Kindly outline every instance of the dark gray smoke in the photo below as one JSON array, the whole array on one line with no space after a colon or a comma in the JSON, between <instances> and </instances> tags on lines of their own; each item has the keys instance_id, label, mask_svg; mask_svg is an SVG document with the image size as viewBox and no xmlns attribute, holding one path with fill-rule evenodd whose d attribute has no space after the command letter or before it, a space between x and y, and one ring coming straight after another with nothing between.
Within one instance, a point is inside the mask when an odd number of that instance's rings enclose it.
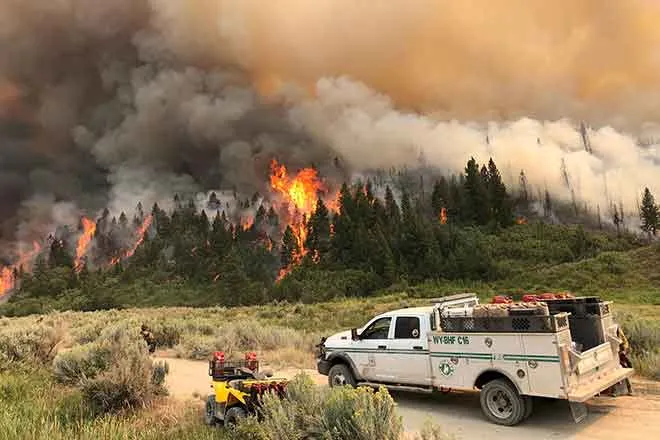
<instances>
[{"instance_id":1,"label":"dark gray smoke","mask_svg":"<svg viewBox=\"0 0 660 440\"><path fill-rule=\"evenodd\" d=\"M226 60L208 60L208 51L196 52L193 44L169 47L170 36L160 29L151 2L144 0L63 0L51 3L38 0L4 0L0 6L0 254L11 254L8 242L37 240L64 220L75 226L77 214L95 213L107 205L113 213L132 210L139 200L148 208L153 202L171 199L173 192L190 193L208 188L232 189L246 193L265 190L270 161L274 156L292 166L331 164L332 153L290 127L281 106L264 102L253 89L246 75Z\"/></svg>"}]
</instances>

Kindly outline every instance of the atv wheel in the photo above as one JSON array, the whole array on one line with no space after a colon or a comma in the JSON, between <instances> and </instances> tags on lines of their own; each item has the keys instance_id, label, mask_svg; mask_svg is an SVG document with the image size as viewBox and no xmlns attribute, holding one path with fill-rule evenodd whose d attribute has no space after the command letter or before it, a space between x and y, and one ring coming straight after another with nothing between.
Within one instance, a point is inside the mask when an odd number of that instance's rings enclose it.
<instances>
[{"instance_id":1,"label":"atv wheel","mask_svg":"<svg viewBox=\"0 0 660 440\"><path fill-rule=\"evenodd\" d=\"M524 399L508 381L499 379L487 383L480 392L480 401L482 410L489 420L497 424L508 426L512 426L521 422L525 418L526 403Z\"/></svg>"},{"instance_id":2,"label":"atv wheel","mask_svg":"<svg viewBox=\"0 0 660 440\"><path fill-rule=\"evenodd\" d=\"M209 426L216 426L217 420L215 413L215 406L216 404L215 399L215 395L209 395L207 399L205 411L205 423Z\"/></svg>"},{"instance_id":3,"label":"atv wheel","mask_svg":"<svg viewBox=\"0 0 660 440\"><path fill-rule=\"evenodd\" d=\"M352 387L356 387L356 381L352 373L348 367L344 364L335 364L329 371L328 375L329 387L339 387L348 385Z\"/></svg>"},{"instance_id":4,"label":"atv wheel","mask_svg":"<svg viewBox=\"0 0 660 440\"><path fill-rule=\"evenodd\" d=\"M245 409L239 406L235 406L226 411L224 423L226 428L234 428L239 421L247 416Z\"/></svg>"}]
</instances>

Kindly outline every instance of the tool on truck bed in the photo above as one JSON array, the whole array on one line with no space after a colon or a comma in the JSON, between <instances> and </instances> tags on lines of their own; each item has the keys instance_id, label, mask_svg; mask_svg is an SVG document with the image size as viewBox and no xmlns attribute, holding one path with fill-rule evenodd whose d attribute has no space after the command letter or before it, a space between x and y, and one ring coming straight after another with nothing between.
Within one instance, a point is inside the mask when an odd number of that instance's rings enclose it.
<instances>
[{"instance_id":1,"label":"tool on truck bed","mask_svg":"<svg viewBox=\"0 0 660 440\"><path fill-rule=\"evenodd\" d=\"M270 392L280 397L284 397L288 380L280 378L272 378L272 372L259 372L259 362L255 352L246 352L244 360L225 360L225 352L217 351L209 362L209 375L212 379L212 387L215 393L208 395L206 407L206 423L211 426L223 424L227 427L235 425L240 419L252 414L256 414L261 401L261 397L266 393Z\"/></svg>"}]
</instances>

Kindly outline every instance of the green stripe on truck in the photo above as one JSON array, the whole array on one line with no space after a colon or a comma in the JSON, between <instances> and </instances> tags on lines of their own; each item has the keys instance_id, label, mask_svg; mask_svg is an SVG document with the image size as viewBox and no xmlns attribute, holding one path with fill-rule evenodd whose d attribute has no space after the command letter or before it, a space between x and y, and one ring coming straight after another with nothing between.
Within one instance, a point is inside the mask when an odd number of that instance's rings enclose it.
<instances>
[{"instance_id":1,"label":"green stripe on truck","mask_svg":"<svg viewBox=\"0 0 660 440\"><path fill-rule=\"evenodd\" d=\"M391 349L381 350L383 349L375 349L337 348L326 347L327 352L335 351L351 353L368 353L399 354L430 355L431 357L450 358L461 358L479 360L495 360L499 357L495 354L487 353L447 352L432 352L421 350ZM560 362L559 356L543 355L528 355L502 354L500 360L509 361L530 361L556 363Z\"/></svg>"}]
</instances>

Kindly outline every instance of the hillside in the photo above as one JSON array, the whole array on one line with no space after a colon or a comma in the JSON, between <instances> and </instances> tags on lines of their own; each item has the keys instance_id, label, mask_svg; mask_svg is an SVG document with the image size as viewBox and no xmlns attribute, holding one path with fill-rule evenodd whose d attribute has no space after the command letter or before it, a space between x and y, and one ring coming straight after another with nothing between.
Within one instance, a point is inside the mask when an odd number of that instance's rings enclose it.
<instances>
[{"instance_id":1,"label":"hillside","mask_svg":"<svg viewBox=\"0 0 660 440\"><path fill-rule=\"evenodd\" d=\"M543 215L534 212L532 199L509 193L493 160L481 166L470 158L462 175L448 177L437 175L431 187L408 185L392 186L371 181L343 184L333 197L312 167L290 176L283 165L272 162L271 187L276 197L270 201L256 194L250 200L231 199L241 209L233 209L214 192L204 200L174 196L171 209L165 210L155 203L149 213L138 203L131 222L125 213L114 219L106 209L96 220L82 217L77 229L65 228L48 238L46 247L37 243L12 266L2 268L0 295L12 296L0 309L0 314L17 315L58 310L87 310L155 306L230 306L264 304L272 301L317 302L346 297L363 297L411 289L432 295L461 288L491 291L566 289L580 291L638 289L642 302L652 302L658 281L651 272L657 261L653 250L643 250L644 242L617 222L617 230L576 224L557 224L548 206Z\"/></svg>"}]
</instances>

